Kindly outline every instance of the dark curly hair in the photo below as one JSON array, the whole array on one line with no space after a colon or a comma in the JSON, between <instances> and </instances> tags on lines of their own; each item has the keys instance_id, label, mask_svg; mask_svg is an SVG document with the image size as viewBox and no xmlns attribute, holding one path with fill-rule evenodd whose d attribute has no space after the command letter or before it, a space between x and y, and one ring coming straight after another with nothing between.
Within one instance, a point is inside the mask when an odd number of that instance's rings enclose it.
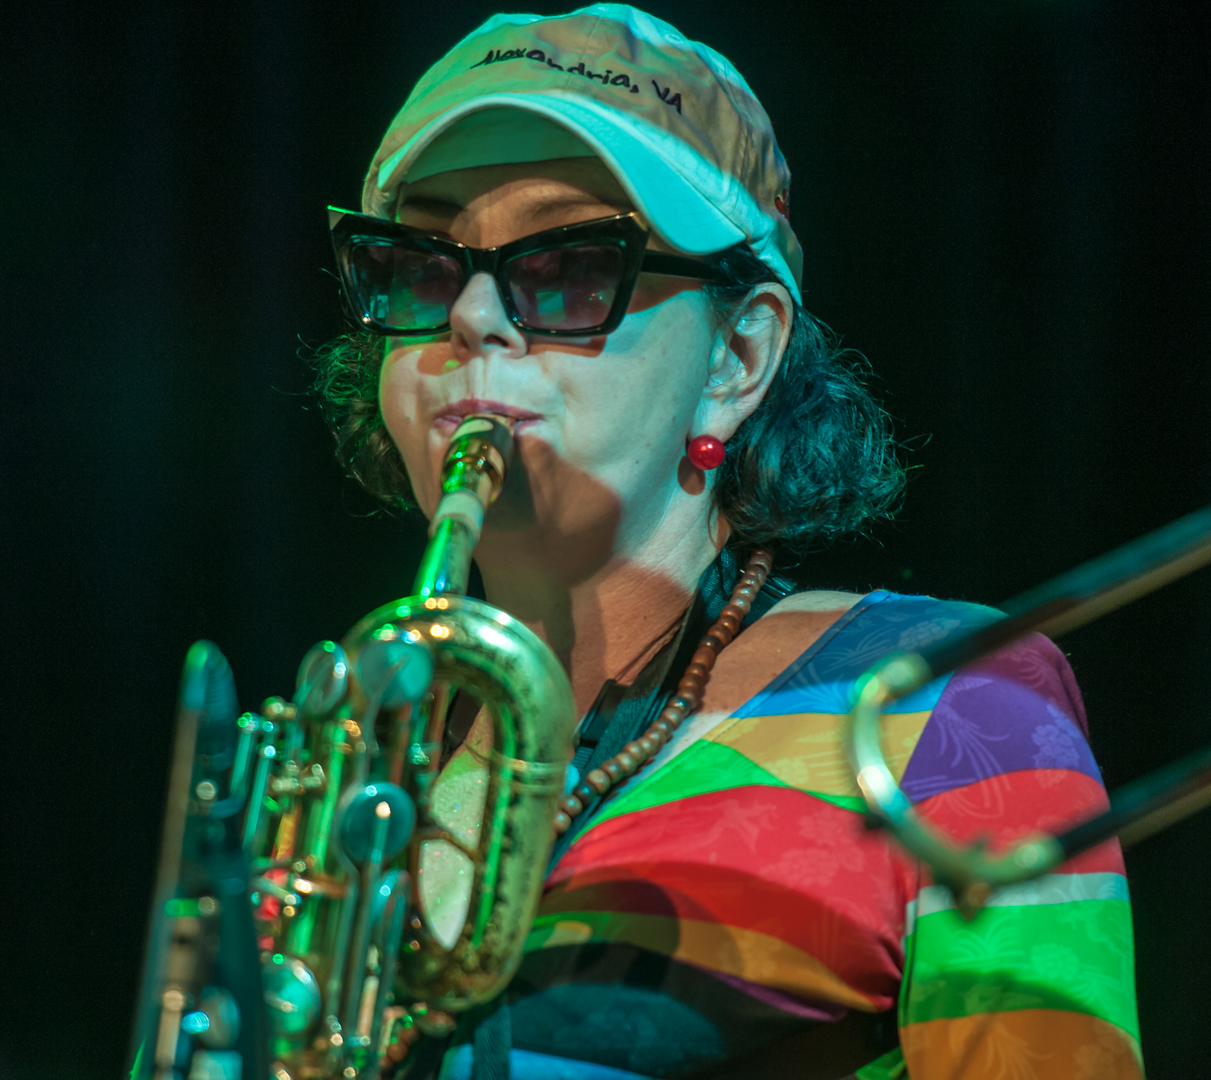
<instances>
[{"instance_id":1,"label":"dark curly hair","mask_svg":"<svg viewBox=\"0 0 1211 1080\"><path fill-rule=\"evenodd\" d=\"M862 356L840 347L827 329L796 303L788 343L780 368L761 403L728 441L726 459L718 471L713 491L714 504L732 526L728 545L741 551L760 545L773 547L783 561L833 539L862 531L869 524L896 511L905 481L888 417L861 382ZM378 400L378 382L384 352L382 336L357 329L320 348L313 357L315 393L336 441L336 456L346 471L373 495L398 508L414 506L410 482L400 456L385 426ZM727 281L705 289L721 320L729 319L755 286L779 280L746 246L738 246L717 257Z\"/></svg>"}]
</instances>

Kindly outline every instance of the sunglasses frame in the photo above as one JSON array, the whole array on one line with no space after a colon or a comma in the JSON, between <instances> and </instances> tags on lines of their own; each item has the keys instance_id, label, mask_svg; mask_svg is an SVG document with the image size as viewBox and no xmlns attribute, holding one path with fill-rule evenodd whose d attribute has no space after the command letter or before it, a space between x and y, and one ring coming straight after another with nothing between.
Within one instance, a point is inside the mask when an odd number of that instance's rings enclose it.
<instances>
[{"instance_id":1,"label":"sunglasses frame","mask_svg":"<svg viewBox=\"0 0 1211 1080\"><path fill-rule=\"evenodd\" d=\"M607 334L616 329L625 315L641 272L684 277L720 284L727 283L722 271L710 261L646 249L649 232L633 212L547 229L496 247L477 248L399 223L329 206L329 225L346 303L354 319L367 329L387 336L426 337L439 335L451 329L448 321L437 327L414 329L393 328L372 317L358 298L350 266L352 250L358 241L369 240L376 244L406 241L402 246L448 256L458 261L466 275L459 293L476 273L485 272L493 278L510 321L526 334L553 337L583 337ZM507 274L508 262L524 254L595 243L615 247L623 253L623 268L610 311L601 324L581 329L552 329L527 325L517 312Z\"/></svg>"}]
</instances>

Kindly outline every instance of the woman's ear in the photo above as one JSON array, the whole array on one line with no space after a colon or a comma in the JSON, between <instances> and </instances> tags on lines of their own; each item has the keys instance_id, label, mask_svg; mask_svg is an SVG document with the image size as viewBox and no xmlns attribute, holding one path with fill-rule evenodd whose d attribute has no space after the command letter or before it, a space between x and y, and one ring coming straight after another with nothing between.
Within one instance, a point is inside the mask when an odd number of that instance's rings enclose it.
<instances>
[{"instance_id":1,"label":"woman's ear","mask_svg":"<svg viewBox=\"0 0 1211 1080\"><path fill-rule=\"evenodd\" d=\"M708 375L695 417L695 434L710 434L725 442L760 403L778 370L789 339L794 310L793 302L787 289L779 283L763 283L752 289L747 297L720 326L712 353Z\"/></svg>"}]
</instances>

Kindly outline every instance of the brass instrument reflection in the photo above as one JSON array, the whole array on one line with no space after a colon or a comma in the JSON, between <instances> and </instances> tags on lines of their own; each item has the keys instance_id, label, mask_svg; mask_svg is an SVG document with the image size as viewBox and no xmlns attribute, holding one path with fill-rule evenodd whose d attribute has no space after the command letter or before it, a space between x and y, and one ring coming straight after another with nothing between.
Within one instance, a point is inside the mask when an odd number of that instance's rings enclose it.
<instances>
[{"instance_id":1,"label":"brass instrument reflection","mask_svg":"<svg viewBox=\"0 0 1211 1080\"><path fill-rule=\"evenodd\" d=\"M550 649L524 625L499 609L463 595L485 513L500 491L514 446L510 424L494 416L474 416L462 422L449 443L442 475L442 494L412 595L369 613L339 642L321 641L303 659L292 699L270 698L260 711L236 717L230 671L215 646L199 642L186 665L163 846L132 1057L132 1080L270 1075L280 1080L373 1079L403 1024L450 1025L448 1015L492 999L515 972L536 907L553 837L552 820L570 755L575 709L567 675ZM484 814L474 843L442 821L433 800L448 707L456 693L468 694L488 712L494 732ZM416 887L422 861L434 850L455 850L471 871L454 924L436 928Z\"/></svg>"}]
</instances>

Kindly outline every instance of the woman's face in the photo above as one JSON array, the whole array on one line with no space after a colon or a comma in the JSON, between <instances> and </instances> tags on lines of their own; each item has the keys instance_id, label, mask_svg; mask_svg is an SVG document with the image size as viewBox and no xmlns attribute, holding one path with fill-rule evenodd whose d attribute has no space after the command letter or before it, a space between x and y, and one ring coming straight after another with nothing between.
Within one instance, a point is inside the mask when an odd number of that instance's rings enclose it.
<instances>
[{"instance_id":1,"label":"woman's face","mask_svg":"<svg viewBox=\"0 0 1211 1080\"><path fill-rule=\"evenodd\" d=\"M421 509L431 516L439 499L441 465L449 438L464 414L493 411L518 418L516 455L509 483L487 520L481 549L512 543L533 546L535 539L598 548L605 536L611 553L633 553L654 532L677 493L706 498L702 477L684 466L686 436L704 433L696 427L719 331L700 284L688 279L642 275L626 317L615 332L594 338L529 337L509 321L493 279L481 273L471 279L450 313L450 331L428 339L388 339L379 397L387 427L402 455ZM465 169L432 176L407 187L398 215L402 222L478 247L493 247L545 229L632 210L614 176L595 158ZM653 235L648 246L663 247ZM730 431L709 431L726 439Z\"/></svg>"}]
</instances>

